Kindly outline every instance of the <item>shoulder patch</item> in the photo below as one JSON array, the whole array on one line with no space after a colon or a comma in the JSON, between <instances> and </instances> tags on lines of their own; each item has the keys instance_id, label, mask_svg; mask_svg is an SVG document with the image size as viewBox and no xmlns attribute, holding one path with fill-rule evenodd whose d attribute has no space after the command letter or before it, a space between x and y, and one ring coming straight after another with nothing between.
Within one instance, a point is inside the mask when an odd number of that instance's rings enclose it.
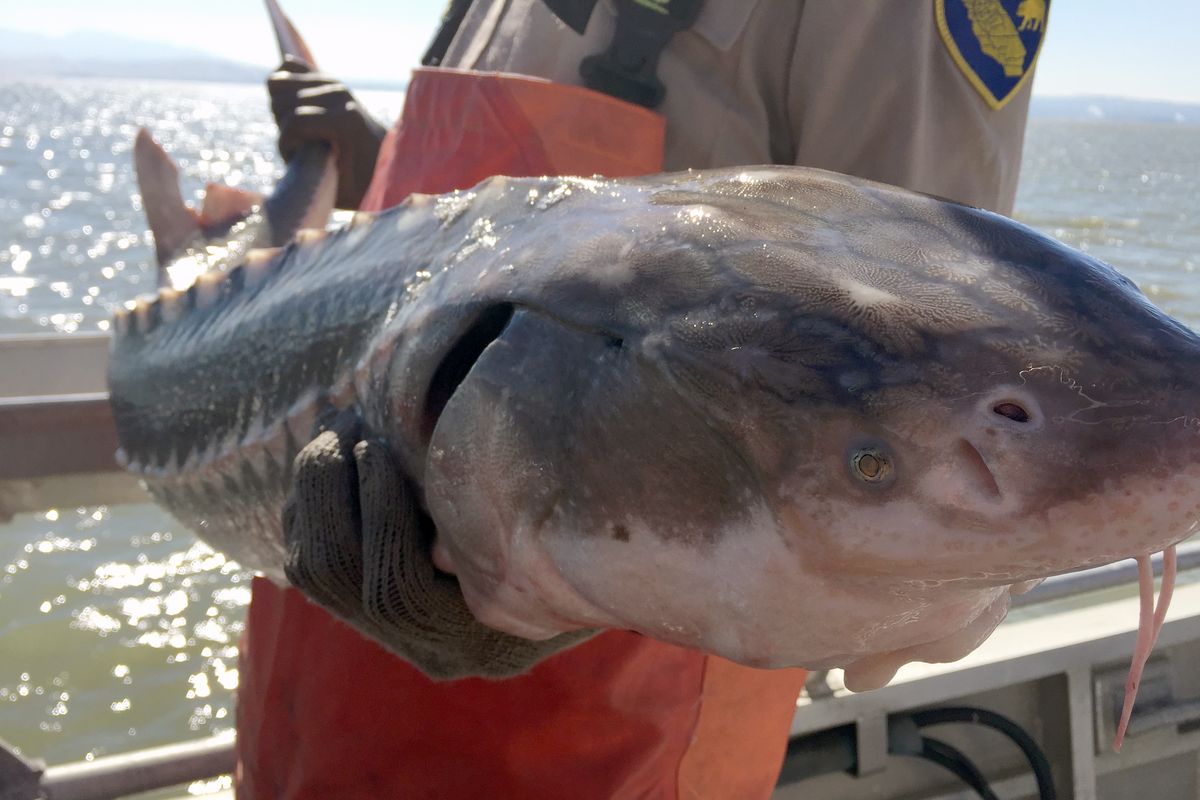
<instances>
[{"instance_id":1,"label":"shoulder patch","mask_svg":"<svg viewBox=\"0 0 1200 800\"><path fill-rule=\"evenodd\" d=\"M993 109L1001 109L1029 79L1044 39L1050 0L934 0L937 24L944 43L950 55L964 75Z\"/></svg>"}]
</instances>

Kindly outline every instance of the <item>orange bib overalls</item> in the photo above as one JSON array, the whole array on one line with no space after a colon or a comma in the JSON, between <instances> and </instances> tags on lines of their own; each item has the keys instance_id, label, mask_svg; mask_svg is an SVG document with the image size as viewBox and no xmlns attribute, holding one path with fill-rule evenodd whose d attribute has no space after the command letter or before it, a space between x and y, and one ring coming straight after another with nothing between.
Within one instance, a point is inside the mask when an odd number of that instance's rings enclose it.
<instances>
[{"instance_id":1,"label":"orange bib overalls","mask_svg":"<svg viewBox=\"0 0 1200 800\"><path fill-rule=\"evenodd\" d=\"M597 798L767 798L774 787L803 675L801 670L762 671L623 631L607 632L538 665L528 674L504 681L469 679L437 684L289 589L282 589L256 578L241 654L238 706L238 797L260 800L386 798ZM660 171L664 120L652 111L588 89L510 75L421 68L409 86L402 117L385 140L363 209L376 210L396 204L411 192L436 193L470 187L489 175L598 174L615 177Z\"/></svg>"}]
</instances>

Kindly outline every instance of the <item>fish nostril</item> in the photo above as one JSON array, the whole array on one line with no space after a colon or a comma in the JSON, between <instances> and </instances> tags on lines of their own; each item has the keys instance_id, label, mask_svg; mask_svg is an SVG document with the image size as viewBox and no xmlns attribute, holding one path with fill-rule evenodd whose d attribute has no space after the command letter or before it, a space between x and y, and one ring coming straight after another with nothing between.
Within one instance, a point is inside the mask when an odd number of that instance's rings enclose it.
<instances>
[{"instance_id":1,"label":"fish nostril","mask_svg":"<svg viewBox=\"0 0 1200 800\"><path fill-rule=\"evenodd\" d=\"M1031 416L1027 410L1021 405L1015 402L1009 401L1005 401L996 404L992 410L996 414L1018 423L1026 423L1031 420Z\"/></svg>"}]
</instances>

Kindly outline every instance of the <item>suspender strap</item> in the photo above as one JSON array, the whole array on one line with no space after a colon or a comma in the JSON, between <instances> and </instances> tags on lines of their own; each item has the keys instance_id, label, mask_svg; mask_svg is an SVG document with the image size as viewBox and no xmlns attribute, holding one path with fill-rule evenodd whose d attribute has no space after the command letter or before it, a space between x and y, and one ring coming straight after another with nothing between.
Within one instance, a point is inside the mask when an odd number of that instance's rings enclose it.
<instances>
[{"instance_id":1,"label":"suspender strap","mask_svg":"<svg viewBox=\"0 0 1200 800\"><path fill-rule=\"evenodd\" d=\"M604 53L584 58L579 69L587 87L651 109L658 106L666 95L666 88L656 75L660 55L674 34L691 26L699 14L703 0L615 0L617 11L616 28L612 42Z\"/></svg>"},{"instance_id":2,"label":"suspender strap","mask_svg":"<svg viewBox=\"0 0 1200 800\"><path fill-rule=\"evenodd\" d=\"M698 16L703 0L615 0L617 11L616 27L612 42L604 53L585 58L580 66L580 72L587 87L648 108L657 107L665 97L666 89L656 75L660 55L674 34L690 27ZM426 66L440 65L473 0L451 0L443 17L442 24L421 62ZM581 34L584 30L597 0L545 0L547 6L573 29Z\"/></svg>"},{"instance_id":3,"label":"suspender strap","mask_svg":"<svg viewBox=\"0 0 1200 800\"><path fill-rule=\"evenodd\" d=\"M473 0L450 0L442 18L442 23L421 61L422 66L439 66L470 7Z\"/></svg>"},{"instance_id":4,"label":"suspender strap","mask_svg":"<svg viewBox=\"0 0 1200 800\"><path fill-rule=\"evenodd\" d=\"M580 35L584 34L597 0L543 0L544 4L563 22Z\"/></svg>"}]
</instances>

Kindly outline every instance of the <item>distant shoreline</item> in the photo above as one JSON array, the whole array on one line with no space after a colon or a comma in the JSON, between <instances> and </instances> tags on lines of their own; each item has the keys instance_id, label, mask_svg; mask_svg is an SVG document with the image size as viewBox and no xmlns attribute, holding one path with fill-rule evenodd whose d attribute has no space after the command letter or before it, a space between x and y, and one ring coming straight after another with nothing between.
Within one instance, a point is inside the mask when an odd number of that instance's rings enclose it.
<instances>
[{"instance_id":1,"label":"distant shoreline","mask_svg":"<svg viewBox=\"0 0 1200 800\"><path fill-rule=\"evenodd\" d=\"M203 60L135 61L128 62L51 60L53 65L33 63L10 58L0 58L0 85L22 82L116 80L213 84L262 85L271 70L267 67ZM1030 118L1084 121L1114 121L1165 124L1200 125L1200 104L1103 96L1035 96L1031 101ZM403 92L408 87L406 82L364 78L350 79L345 82L355 90Z\"/></svg>"},{"instance_id":2,"label":"distant shoreline","mask_svg":"<svg viewBox=\"0 0 1200 800\"><path fill-rule=\"evenodd\" d=\"M71 80L121 80L262 85L271 71L270 67L257 67L250 65L215 65L208 62L198 62L194 70L189 62L57 62L51 68L41 69L27 63L17 63L18 59L0 58L0 84L28 81ZM350 79L345 82L358 90L405 91L408 82L373 79Z\"/></svg>"},{"instance_id":3,"label":"distant shoreline","mask_svg":"<svg viewBox=\"0 0 1200 800\"><path fill-rule=\"evenodd\" d=\"M1200 104L1179 103L1170 101L1098 96L1033 96L1029 114L1032 119L1101 120L1193 125L1200 124Z\"/></svg>"}]
</instances>

